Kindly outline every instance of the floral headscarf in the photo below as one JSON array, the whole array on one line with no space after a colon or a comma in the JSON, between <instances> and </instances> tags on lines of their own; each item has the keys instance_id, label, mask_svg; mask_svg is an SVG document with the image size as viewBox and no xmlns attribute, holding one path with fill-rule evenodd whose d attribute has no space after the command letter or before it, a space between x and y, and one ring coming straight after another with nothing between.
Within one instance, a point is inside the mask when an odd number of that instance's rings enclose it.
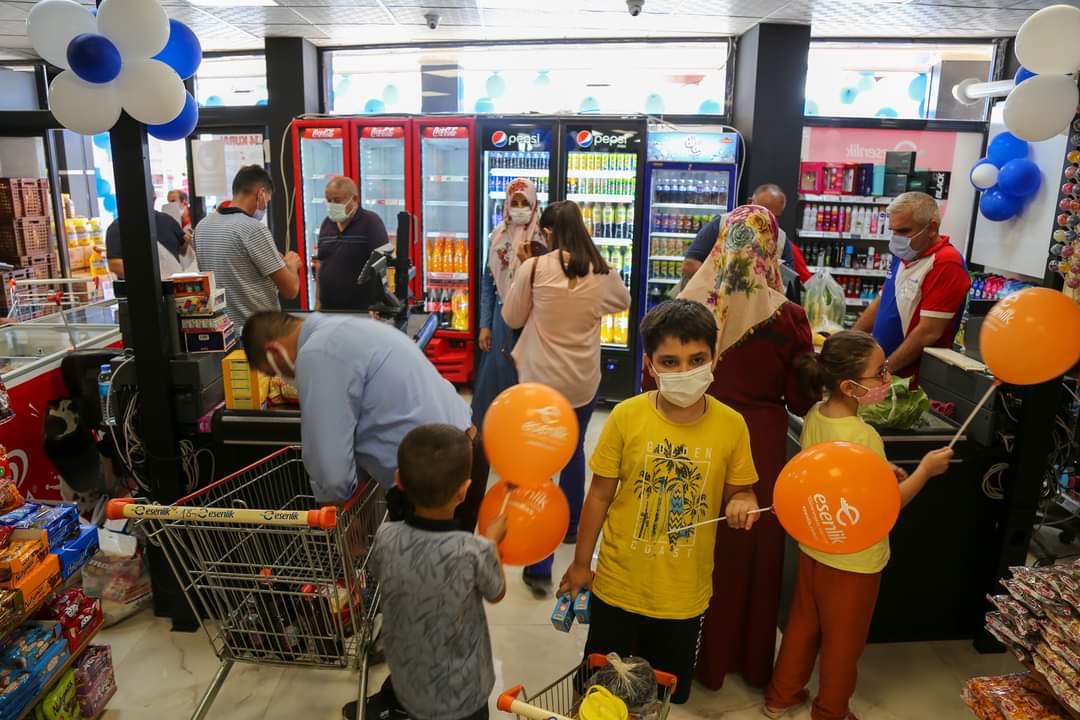
<instances>
[{"instance_id":1,"label":"floral headscarf","mask_svg":"<svg viewBox=\"0 0 1080 720\"><path fill-rule=\"evenodd\" d=\"M786 301L782 286L777 249L778 226L775 217L768 209L755 205L744 205L728 214L710 255L678 297L703 303L714 315L719 331L716 353L718 357L770 319Z\"/></svg>"},{"instance_id":2,"label":"floral headscarf","mask_svg":"<svg viewBox=\"0 0 1080 720\"><path fill-rule=\"evenodd\" d=\"M543 243L544 239L538 228L539 212L536 187L532 181L524 178L517 178L508 183L504 207L503 220L491 233L489 253L489 264L499 296L504 299L511 288L513 274L521 263L518 257L518 249L522 244L533 240ZM510 202L513 196L520 193L525 196L533 213L525 226L512 224L510 217Z\"/></svg>"}]
</instances>

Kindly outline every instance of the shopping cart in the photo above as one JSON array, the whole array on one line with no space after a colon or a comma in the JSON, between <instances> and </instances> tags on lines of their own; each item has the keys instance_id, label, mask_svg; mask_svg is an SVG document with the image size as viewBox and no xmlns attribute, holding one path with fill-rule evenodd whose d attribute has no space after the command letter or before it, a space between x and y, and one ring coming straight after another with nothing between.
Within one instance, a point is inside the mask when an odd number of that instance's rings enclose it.
<instances>
[{"instance_id":1,"label":"shopping cart","mask_svg":"<svg viewBox=\"0 0 1080 720\"><path fill-rule=\"evenodd\" d=\"M141 504L129 498L110 501L109 518L128 518L144 525L151 541L161 546L222 665L192 716L193 720L204 719L234 663L359 669L358 705L362 710L368 682L368 655L379 598L378 586L367 571L367 561L377 527L385 515L385 500L377 482L367 480L342 508L324 507L315 502L298 447L287 447L170 505Z\"/></svg>"},{"instance_id":2,"label":"shopping cart","mask_svg":"<svg viewBox=\"0 0 1080 720\"><path fill-rule=\"evenodd\" d=\"M501 694L497 702L498 710L529 720L571 720L576 717L580 701L589 685L589 680L596 669L608 665L607 657L600 654L591 654L579 665L546 688L531 696L525 693L523 685L519 685ZM670 700L676 686L676 676L655 670L656 678L661 691L657 703L640 713L630 715L630 720L666 720L670 707Z\"/></svg>"}]
</instances>

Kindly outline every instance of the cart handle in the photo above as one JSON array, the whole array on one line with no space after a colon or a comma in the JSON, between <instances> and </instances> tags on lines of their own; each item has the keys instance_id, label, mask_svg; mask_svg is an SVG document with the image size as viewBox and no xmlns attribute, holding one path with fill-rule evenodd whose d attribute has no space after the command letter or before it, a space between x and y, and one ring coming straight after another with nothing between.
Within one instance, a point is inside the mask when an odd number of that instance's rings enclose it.
<instances>
[{"instance_id":1,"label":"cart handle","mask_svg":"<svg viewBox=\"0 0 1080 720\"><path fill-rule=\"evenodd\" d=\"M216 523L269 525L289 527L307 526L328 530L336 528L337 507L329 506L307 511L173 506L135 503L133 498L110 499L107 508L107 519L150 519Z\"/></svg>"},{"instance_id":2,"label":"cart handle","mask_svg":"<svg viewBox=\"0 0 1080 720\"><path fill-rule=\"evenodd\" d=\"M501 712L514 714L532 720L571 720L565 716L545 710L517 699L524 689L524 685L519 685L499 695L497 707Z\"/></svg>"}]
</instances>

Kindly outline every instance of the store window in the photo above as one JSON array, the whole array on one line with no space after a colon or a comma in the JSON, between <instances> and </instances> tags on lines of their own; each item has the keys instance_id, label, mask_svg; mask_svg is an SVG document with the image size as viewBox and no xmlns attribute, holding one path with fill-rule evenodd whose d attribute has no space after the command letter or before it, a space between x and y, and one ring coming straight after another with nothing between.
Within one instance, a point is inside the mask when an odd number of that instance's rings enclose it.
<instances>
[{"instance_id":1,"label":"store window","mask_svg":"<svg viewBox=\"0 0 1080 720\"><path fill-rule=\"evenodd\" d=\"M36 110L40 108L35 72L36 66L32 65L14 65L10 66L0 66L0 111Z\"/></svg>"},{"instance_id":2,"label":"store window","mask_svg":"<svg viewBox=\"0 0 1080 720\"><path fill-rule=\"evenodd\" d=\"M196 98L200 106L206 107L266 105L268 100L265 55L233 55L204 58L195 77Z\"/></svg>"},{"instance_id":3,"label":"store window","mask_svg":"<svg viewBox=\"0 0 1080 720\"><path fill-rule=\"evenodd\" d=\"M330 79L327 105L332 113L342 114L411 113L419 114L422 110L421 67L423 60L420 50L384 51L350 51L330 51L324 56Z\"/></svg>"},{"instance_id":4,"label":"store window","mask_svg":"<svg viewBox=\"0 0 1080 720\"><path fill-rule=\"evenodd\" d=\"M250 133L202 133L192 139L192 162L194 173L192 191L204 200L206 212L210 212L232 196L231 187L233 177L242 166L253 164L266 165L265 140L262 132Z\"/></svg>"},{"instance_id":5,"label":"store window","mask_svg":"<svg viewBox=\"0 0 1080 720\"><path fill-rule=\"evenodd\" d=\"M990 44L826 43L817 42L810 45L804 111L806 116L962 120L983 121L986 116L988 104L962 105L952 97L952 87L962 79L973 77L991 80L995 46Z\"/></svg>"}]
</instances>

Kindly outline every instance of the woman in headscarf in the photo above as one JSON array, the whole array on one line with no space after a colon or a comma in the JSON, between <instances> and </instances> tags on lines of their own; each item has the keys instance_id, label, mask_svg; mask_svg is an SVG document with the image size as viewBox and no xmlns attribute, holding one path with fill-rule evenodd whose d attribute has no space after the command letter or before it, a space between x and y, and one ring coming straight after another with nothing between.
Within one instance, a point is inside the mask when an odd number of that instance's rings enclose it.
<instances>
[{"instance_id":1,"label":"woman in headscarf","mask_svg":"<svg viewBox=\"0 0 1080 720\"><path fill-rule=\"evenodd\" d=\"M517 383L517 373L510 355L515 343L515 335L502 318L502 302L509 292L514 273L520 264L522 256L528 257L532 251L531 243L535 242L545 246L544 238L538 227L539 210L535 185L529 179L517 178L508 184L502 222L491 232L487 266L482 279L478 344L483 353L476 379L472 404L473 422L480 429L488 408L498 394Z\"/></svg>"},{"instance_id":2,"label":"woman in headscarf","mask_svg":"<svg viewBox=\"0 0 1080 720\"><path fill-rule=\"evenodd\" d=\"M792 371L797 358L813 352L811 333L803 308L788 301L783 293L777 254L777 221L770 211L761 206L746 205L731 211L708 258L679 297L700 302L713 311L719 330L716 368L709 394L743 414L750 431L753 457L759 480L755 488L760 507L771 506L774 483L786 460L788 410L802 416L812 405ZM719 526L715 548L714 593L705 618L697 671L698 679L711 689L720 689L728 672L740 672L749 686L763 688L770 680L775 652L785 535L774 514L764 514L749 533ZM648 374L642 384L650 386Z\"/></svg>"}]
</instances>

